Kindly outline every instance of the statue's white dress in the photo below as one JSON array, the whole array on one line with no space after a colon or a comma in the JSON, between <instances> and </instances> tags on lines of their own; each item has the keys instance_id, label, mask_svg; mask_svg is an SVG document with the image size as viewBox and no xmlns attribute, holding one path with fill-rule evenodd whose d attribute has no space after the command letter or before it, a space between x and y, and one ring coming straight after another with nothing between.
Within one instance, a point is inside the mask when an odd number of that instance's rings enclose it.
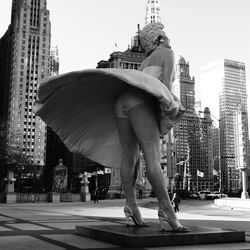
<instances>
[{"instance_id":1,"label":"statue's white dress","mask_svg":"<svg viewBox=\"0 0 250 250\"><path fill-rule=\"evenodd\" d=\"M56 132L70 151L79 153L92 160L104 166L115 168L120 168L122 160L122 149L120 144L116 119L115 114L115 105L119 97L128 87L132 86L148 93L155 97L158 101L161 112L159 119L160 129L161 134L166 134L169 130L179 119L181 114L174 118L169 116L171 112L170 108L171 104L170 99L171 94L165 85L159 80L160 76L158 68L144 68L144 72L127 69L92 69L72 72L54 77L48 79L40 84L37 98L34 108L35 113L49 126Z\"/></svg>"}]
</instances>

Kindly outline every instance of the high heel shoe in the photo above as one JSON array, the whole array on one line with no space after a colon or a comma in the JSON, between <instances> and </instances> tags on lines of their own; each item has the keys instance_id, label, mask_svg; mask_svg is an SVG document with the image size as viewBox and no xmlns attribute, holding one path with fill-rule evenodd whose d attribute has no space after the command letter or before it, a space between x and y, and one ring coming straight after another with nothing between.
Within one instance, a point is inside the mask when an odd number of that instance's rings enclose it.
<instances>
[{"instance_id":1,"label":"high heel shoe","mask_svg":"<svg viewBox=\"0 0 250 250\"><path fill-rule=\"evenodd\" d=\"M158 215L162 231L171 231L165 226L165 222L166 222L170 225L174 232L190 232L190 231L187 227L182 225L178 222L176 226L176 222L171 221L171 220L168 216L163 210L159 209L158 211Z\"/></svg>"},{"instance_id":2,"label":"high heel shoe","mask_svg":"<svg viewBox=\"0 0 250 250\"><path fill-rule=\"evenodd\" d=\"M140 220L137 219L134 214L132 210L133 209L131 209L126 205L124 208L124 212L126 219L127 226L129 226L130 225L129 220L131 218L136 226L141 227L148 227L149 225L149 223L141 218Z\"/></svg>"}]
</instances>

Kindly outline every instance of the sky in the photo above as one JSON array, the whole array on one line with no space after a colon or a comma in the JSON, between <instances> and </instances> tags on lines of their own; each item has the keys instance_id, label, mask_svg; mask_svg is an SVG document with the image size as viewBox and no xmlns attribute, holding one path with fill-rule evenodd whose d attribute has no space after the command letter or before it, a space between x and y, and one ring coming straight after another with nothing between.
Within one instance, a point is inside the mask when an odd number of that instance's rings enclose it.
<instances>
[{"instance_id":1,"label":"sky","mask_svg":"<svg viewBox=\"0 0 250 250\"><path fill-rule=\"evenodd\" d=\"M196 101L198 101L200 88L199 83L200 68L209 63L224 58L242 62L246 64L246 74L248 94L249 97L250 59L250 31L249 27L250 21L250 0L160 0L161 6L161 20L165 27L165 32L170 39L172 48L178 61L179 56L183 56L190 66L190 74L195 77L196 91ZM142 28L145 24L145 19L147 0L47 0L47 7L50 12L51 28L51 46L58 46L59 51L60 73L90 68L96 68L97 64L100 60L108 60L111 53L115 51L125 51L130 44L132 36L137 32L137 23ZM0 36L1 38L10 23L11 5L12 0L0 0ZM248 110L250 102L248 97Z\"/></svg>"}]
</instances>

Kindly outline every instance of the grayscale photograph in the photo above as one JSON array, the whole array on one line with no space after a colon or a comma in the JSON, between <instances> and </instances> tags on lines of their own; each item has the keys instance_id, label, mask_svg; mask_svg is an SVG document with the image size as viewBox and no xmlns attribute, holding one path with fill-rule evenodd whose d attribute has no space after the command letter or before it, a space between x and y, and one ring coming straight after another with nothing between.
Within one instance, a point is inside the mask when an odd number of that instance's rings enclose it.
<instances>
[{"instance_id":1,"label":"grayscale photograph","mask_svg":"<svg viewBox=\"0 0 250 250\"><path fill-rule=\"evenodd\" d=\"M0 0L0 250L93 250L128 249L153 250L250 249L250 143L249 134L250 124L248 120L250 64L250 0L25 0Z\"/></svg>"}]
</instances>

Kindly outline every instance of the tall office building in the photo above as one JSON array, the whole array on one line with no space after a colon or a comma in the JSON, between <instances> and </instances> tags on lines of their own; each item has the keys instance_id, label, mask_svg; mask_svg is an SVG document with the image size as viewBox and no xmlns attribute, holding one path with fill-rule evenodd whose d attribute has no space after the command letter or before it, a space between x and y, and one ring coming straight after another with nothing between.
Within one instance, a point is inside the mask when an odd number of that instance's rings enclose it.
<instances>
[{"instance_id":1,"label":"tall office building","mask_svg":"<svg viewBox=\"0 0 250 250\"><path fill-rule=\"evenodd\" d=\"M156 22L161 22L160 7L160 0L148 0L147 6L146 8L145 25Z\"/></svg>"},{"instance_id":2,"label":"tall office building","mask_svg":"<svg viewBox=\"0 0 250 250\"><path fill-rule=\"evenodd\" d=\"M194 77L191 77L189 71L189 64L181 55L176 66L176 74L177 78L173 84L172 92L180 99L186 111L178 124L173 128L173 141L175 145L176 172L185 178L181 188L185 189L194 190L211 189L213 188L212 177L212 121L210 117L210 112L208 108L204 109L203 115L196 114L195 109L195 81ZM201 178L197 176L197 170L205 174Z\"/></svg>"},{"instance_id":3,"label":"tall office building","mask_svg":"<svg viewBox=\"0 0 250 250\"><path fill-rule=\"evenodd\" d=\"M1 88L4 92L5 100L2 110L2 116L6 119L7 123L8 131L11 136L11 143L22 149L23 153L30 157L32 163L43 166L45 163L46 126L38 116L37 118L33 112L33 104L36 98L38 83L48 76L48 67L50 48L50 17L46 5L46 0L13 0L12 4L11 23L6 33L1 40L7 50L8 62L1 71L1 77L4 81L1 84Z\"/></svg>"},{"instance_id":4,"label":"tall office building","mask_svg":"<svg viewBox=\"0 0 250 250\"><path fill-rule=\"evenodd\" d=\"M189 158L189 153L190 147L189 149L188 134L188 124L192 121L195 116L196 118L196 127L198 128L199 121L197 117L194 112L195 96L195 79L190 77L189 70L189 64L181 55L176 66L176 79L172 87L172 91L180 100L186 111L183 118L181 120L175 127L174 135L176 143L176 158L177 164L180 162ZM177 173L183 173L182 165L177 166Z\"/></svg>"},{"instance_id":5,"label":"tall office building","mask_svg":"<svg viewBox=\"0 0 250 250\"><path fill-rule=\"evenodd\" d=\"M221 164L222 188L227 191L233 190L237 190L241 188L241 176L238 169L235 166L235 136L234 113L240 109L241 111L243 142L243 160L245 168L249 168L249 165L247 157L249 150L249 144L247 101L246 82L245 65L244 63L226 59L220 60L205 66L201 70L201 99L204 104L210 107L212 112L217 116L220 124L220 140Z\"/></svg>"}]
</instances>

